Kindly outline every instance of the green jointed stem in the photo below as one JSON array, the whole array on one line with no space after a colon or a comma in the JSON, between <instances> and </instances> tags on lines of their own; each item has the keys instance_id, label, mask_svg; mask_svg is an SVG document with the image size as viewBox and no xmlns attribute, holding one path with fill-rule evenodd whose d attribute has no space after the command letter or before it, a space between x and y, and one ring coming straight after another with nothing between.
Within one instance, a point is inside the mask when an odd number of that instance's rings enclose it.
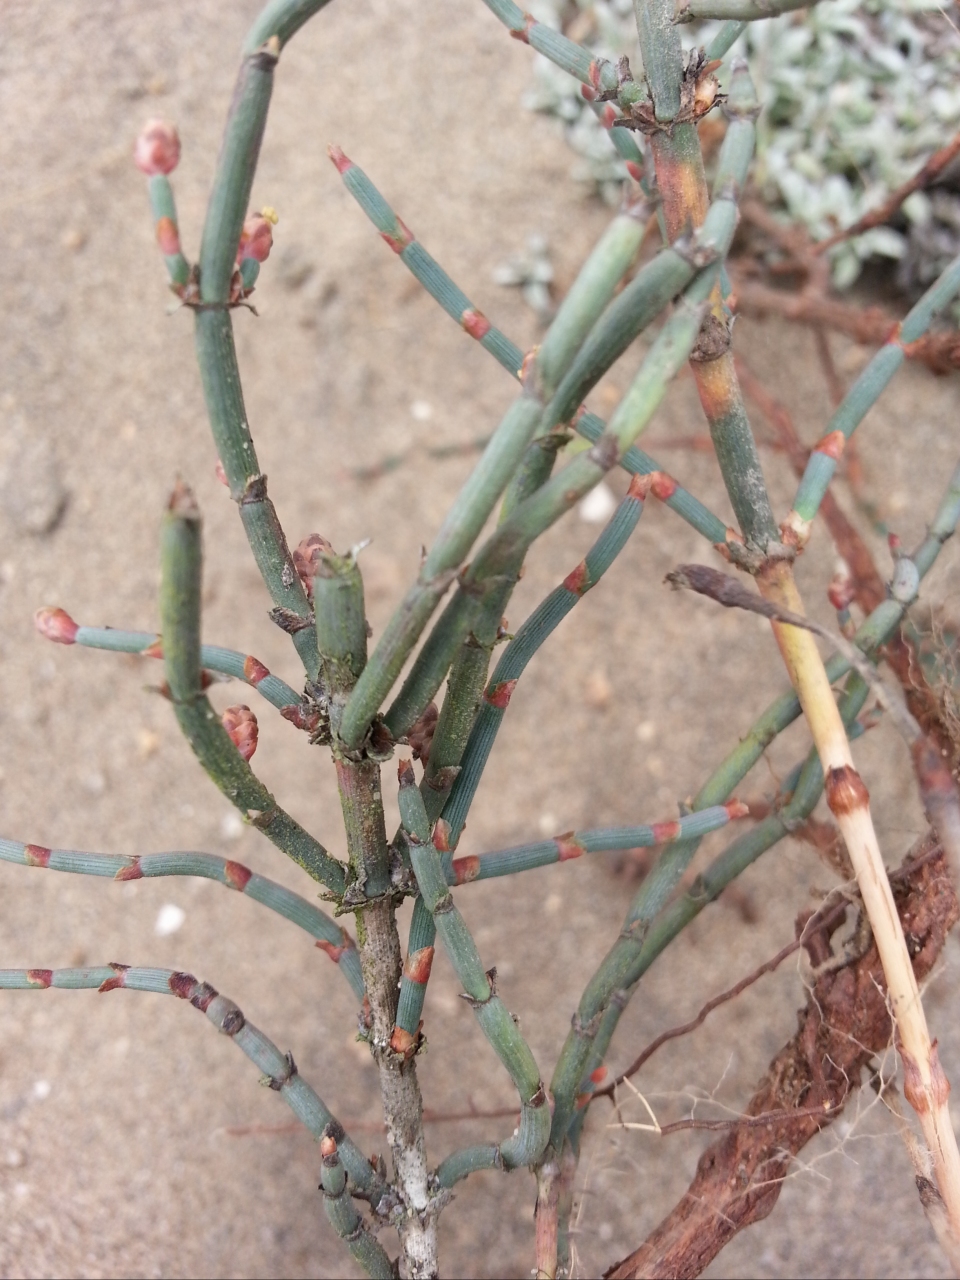
<instances>
[{"instance_id":1,"label":"green jointed stem","mask_svg":"<svg viewBox=\"0 0 960 1280\"><path fill-rule=\"evenodd\" d=\"M422 897L417 897L410 926L407 951L408 959L401 983L395 1024L412 1036L416 1035L420 1024L429 974L429 965L416 966L416 958L434 947L436 930L433 918L426 906Z\"/></svg>"},{"instance_id":2,"label":"green jointed stem","mask_svg":"<svg viewBox=\"0 0 960 1280\"><path fill-rule=\"evenodd\" d=\"M484 328L489 323L434 259L426 253L365 175L337 149L333 149L333 158L348 188L391 246L396 247L406 241L406 247L399 252L401 260L448 314L474 336L514 378L519 380L524 357L523 352L495 327ZM727 527L680 485L665 503L713 543L724 542ZM596 373L595 383L640 330L628 326L643 322L648 304L633 290L630 317L618 312L611 324L623 344ZM657 461L634 446L620 459L620 466L632 474L647 474L665 470ZM593 442L603 433L606 424L594 414L581 414L573 424L578 433ZM694 270L675 265L678 292L692 276ZM702 257L706 260L713 251L709 242L704 239ZM740 137L735 127L728 131L731 146ZM723 218L731 221L731 235L736 215L732 208ZM599 339L595 343L602 348L595 357L598 362L607 359ZM580 400L574 397L571 412L576 410ZM583 385L588 389L593 383L588 379Z\"/></svg>"},{"instance_id":3,"label":"green jointed stem","mask_svg":"<svg viewBox=\"0 0 960 1280\"><path fill-rule=\"evenodd\" d=\"M230 293L240 235L247 209L268 110L278 52L259 47L244 57L230 110L205 221L200 256L200 301L196 308L196 350L212 433L233 499L239 503L242 522L255 559L275 606L307 624L293 631L293 640L309 677L316 680L318 663L310 608L257 461L244 406L229 309ZM295 21L294 31L318 6L299 4L277 6L273 13L278 21Z\"/></svg>"},{"instance_id":4,"label":"green jointed stem","mask_svg":"<svg viewBox=\"0 0 960 1280\"><path fill-rule=\"evenodd\" d=\"M636 488L632 487L582 563L533 611L504 650L486 690L468 742L460 760L461 770L442 812L451 829L449 838L451 847L456 847L471 804L494 743L515 684L536 652L578 602L597 582L623 548L636 526L643 511L643 500Z\"/></svg>"},{"instance_id":5,"label":"green jointed stem","mask_svg":"<svg viewBox=\"0 0 960 1280\"><path fill-rule=\"evenodd\" d=\"M518 377L524 354L490 323L407 228L363 170L346 157L339 147L330 147L328 152L347 189L390 247L397 253L404 264L448 315L487 350L511 375Z\"/></svg>"},{"instance_id":6,"label":"green jointed stem","mask_svg":"<svg viewBox=\"0 0 960 1280\"><path fill-rule=\"evenodd\" d=\"M679 24L707 20L725 20L732 23L743 24L762 19L774 17L803 8L813 7L820 0L678 0L673 21ZM714 57L723 55L713 54Z\"/></svg>"},{"instance_id":7,"label":"green jointed stem","mask_svg":"<svg viewBox=\"0 0 960 1280\"><path fill-rule=\"evenodd\" d=\"M650 419L663 397L670 381L686 361L700 327L704 305L696 295L709 285L708 273L702 273L662 329L600 441L586 453L575 457L564 469L519 505L483 546L462 576L458 591L421 650L387 716L388 727L412 724L438 689L462 641L466 638L483 603L483 597L504 575L508 575L534 541L593 488L618 461Z\"/></svg>"},{"instance_id":8,"label":"green jointed stem","mask_svg":"<svg viewBox=\"0 0 960 1280\"><path fill-rule=\"evenodd\" d=\"M957 256L908 313L886 345L877 352L857 379L832 417L823 437L811 454L793 504L793 514L806 526L813 520L836 468L844 444L879 397L905 358L904 347L922 337L936 314L960 292L960 256Z\"/></svg>"},{"instance_id":9,"label":"green jointed stem","mask_svg":"<svg viewBox=\"0 0 960 1280\"><path fill-rule=\"evenodd\" d=\"M344 868L310 835L283 811L240 755L201 689L200 647L201 539L199 512L190 491L178 483L162 526L160 611L167 682L179 725L201 764L222 793L244 814L255 814L250 820L280 849L338 896L345 888Z\"/></svg>"},{"instance_id":10,"label":"green jointed stem","mask_svg":"<svg viewBox=\"0 0 960 1280\"><path fill-rule=\"evenodd\" d=\"M367 658L367 629L362 578L354 554L340 556L331 551L321 553L315 561L314 596L317 646L321 661L322 681L328 700L331 730L335 740L338 736L343 708L364 668Z\"/></svg>"},{"instance_id":11,"label":"green jointed stem","mask_svg":"<svg viewBox=\"0 0 960 1280\"><path fill-rule=\"evenodd\" d=\"M440 857L431 839L429 823L410 763L401 763L399 801L402 821L408 837L411 861L424 904L433 918L436 930L485 1034L518 1089L521 1105L520 1132L500 1145L500 1159L506 1169L533 1163L544 1150L550 1129L549 1109L539 1070L531 1052L512 1017L495 991L495 971L486 972L472 937L449 892Z\"/></svg>"},{"instance_id":12,"label":"green jointed stem","mask_svg":"<svg viewBox=\"0 0 960 1280\"><path fill-rule=\"evenodd\" d=\"M559 308L537 351L537 368L545 396L552 395L567 367L631 266L643 240L651 208L643 199L625 208L609 225L586 260Z\"/></svg>"},{"instance_id":13,"label":"green jointed stem","mask_svg":"<svg viewBox=\"0 0 960 1280\"><path fill-rule=\"evenodd\" d=\"M702 837L745 815L746 810L736 800L724 805L712 806L676 819L650 825L573 831L548 839L480 855L472 855L454 859L447 874L447 882L452 886L485 879L509 875L569 860L588 853L625 851L639 848L656 847Z\"/></svg>"},{"instance_id":14,"label":"green jointed stem","mask_svg":"<svg viewBox=\"0 0 960 1280\"><path fill-rule=\"evenodd\" d=\"M243 864L210 854L188 851L139 855L114 855L57 849L0 839L0 861L63 872L109 878L120 881L177 876L193 876L212 880L242 893L297 925L312 937L338 966L358 998L362 999L364 991L359 961L352 939L338 924L317 907L299 895L264 877L252 872Z\"/></svg>"},{"instance_id":15,"label":"green jointed stem","mask_svg":"<svg viewBox=\"0 0 960 1280\"><path fill-rule=\"evenodd\" d=\"M323 1194L325 1211L332 1226L366 1274L379 1280L393 1280L395 1273L393 1265L381 1245L367 1229L348 1192L347 1175L336 1144L341 1131L335 1128L336 1137L331 1141L332 1134L325 1140L332 1148L321 1160L320 1189Z\"/></svg>"},{"instance_id":16,"label":"green jointed stem","mask_svg":"<svg viewBox=\"0 0 960 1280\"><path fill-rule=\"evenodd\" d=\"M705 57L708 62L717 59L722 59L745 31L748 23L742 21L726 21L706 48Z\"/></svg>"},{"instance_id":17,"label":"green jointed stem","mask_svg":"<svg viewBox=\"0 0 960 1280\"><path fill-rule=\"evenodd\" d=\"M487 7L510 31L511 35L529 45L559 67L587 85L602 91L616 90L617 86L616 66L605 59L598 58L591 52L535 19L510 0L483 0Z\"/></svg>"},{"instance_id":18,"label":"green jointed stem","mask_svg":"<svg viewBox=\"0 0 960 1280\"><path fill-rule=\"evenodd\" d=\"M659 912L663 909L698 847L699 840L678 844L665 851L651 877L646 878L632 905L620 935L583 993L571 1031L562 1050L550 1085L555 1105L551 1142L556 1149L573 1121L581 1086L594 1059L595 1038L602 1030L608 1042L634 986L653 958L643 952ZM821 795L823 774L816 752L810 752L790 805L763 821L735 842L735 848L751 850L740 871L788 833L791 824L809 815ZM841 698L841 712L848 727L853 723L870 690L855 672L851 677L852 693ZM685 924L711 899L705 897L684 919Z\"/></svg>"},{"instance_id":19,"label":"green jointed stem","mask_svg":"<svg viewBox=\"0 0 960 1280\"><path fill-rule=\"evenodd\" d=\"M374 717L436 606L500 496L537 427L541 412L540 402L524 392L508 410L450 510L421 569L418 578L387 625L385 631L344 710L339 734L348 750L357 748L362 742ZM395 736L404 733L419 712L409 720L399 724L391 712L386 723ZM445 668L433 691L447 673Z\"/></svg>"},{"instance_id":20,"label":"green jointed stem","mask_svg":"<svg viewBox=\"0 0 960 1280\"><path fill-rule=\"evenodd\" d=\"M557 1102L551 1142L557 1150L573 1117L576 1097L589 1067L594 1039L606 1025L610 1036L620 1013L611 1010L610 1001L619 1001L621 1009L629 997L627 988L641 976L631 968L630 953L654 957L700 908L688 893L674 929L661 937L661 921L668 916L672 921L680 909L674 905L650 927L650 908L662 904L694 854L698 842L680 842L667 851L632 903L625 932L586 991L572 1031L560 1056L550 1088ZM767 745L801 713L799 703L793 691L777 699L709 778L692 804L693 811L724 802L761 756ZM927 573L960 519L960 468L958 464L926 537L913 557L920 579ZM770 846L763 841L780 839L770 818L730 846L735 851L723 865L726 870L709 881L715 897L735 875ZM893 634L910 602L886 599L869 615L857 632L854 640L868 655ZM854 672L857 683L850 683L849 701L840 703L846 723L852 723L859 709L852 700L862 681ZM827 675L833 683L851 669L839 654L826 663ZM819 759L814 751L804 769L819 770ZM652 956L649 951L653 937L660 939ZM794 800L808 793L798 785Z\"/></svg>"},{"instance_id":21,"label":"green jointed stem","mask_svg":"<svg viewBox=\"0 0 960 1280\"><path fill-rule=\"evenodd\" d=\"M271 672L253 656L217 646L201 645L200 662L202 668L243 681L259 692L266 700L279 709L298 705L300 697L292 687ZM161 636L154 633L82 626L77 629L74 643L99 650L137 654L159 659L163 657Z\"/></svg>"},{"instance_id":22,"label":"green jointed stem","mask_svg":"<svg viewBox=\"0 0 960 1280\"><path fill-rule=\"evenodd\" d=\"M123 989L170 995L186 1000L205 1015L218 1031L228 1036L258 1068L306 1128L319 1139L327 1125L335 1124L342 1129L316 1092L300 1076L290 1054L284 1054L258 1029L247 1021L239 1008L207 983L199 982L192 974L163 969L135 968L118 963L96 968L50 969L0 969L0 989L96 989L102 992ZM375 1208L388 1188L368 1160L349 1138L343 1137L339 1149L356 1194L370 1201Z\"/></svg>"},{"instance_id":23,"label":"green jointed stem","mask_svg":"<svg viewBox=\"0 0 960 1280\"><path fill-rule=\"evenodd\" d=\"M174 253L164 252L165 263L171 284L176 292L181 293L189 281L190 266L179 247L179 232L175 201L172 186L166 174L155 174L149 179L148 188L152 214L161 240L161 249L172 237L177 247Z\"/></svg>"},{"instance_id":24,"label":"green jointed stem","mask_svg":"<svg viewBox=\"0 0 960 1280\"><path fill-rule=\"evenodd\" d=\"M245 55L253 54L274 35L283 47L309 19L327 4L330 0L271 0L260 13L247 35L243 51Z\"/></svg>"}]
</instances>

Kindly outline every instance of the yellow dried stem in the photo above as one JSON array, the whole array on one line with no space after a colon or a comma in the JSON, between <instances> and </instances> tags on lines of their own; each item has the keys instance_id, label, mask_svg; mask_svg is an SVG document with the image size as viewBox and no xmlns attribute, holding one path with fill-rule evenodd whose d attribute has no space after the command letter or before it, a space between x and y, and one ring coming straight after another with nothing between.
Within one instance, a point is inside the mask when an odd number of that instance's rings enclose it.
<instances>
[{"instance_id":1,"label":"yellow dried stem","mask_svg":"<svg viewBox=\"0 0 960 1280\"><path fill-rule=\"evenodd\" d=\"M845 729L812 633L774 621L774 633L808 723L823 766L827 800L843 835L882 963L904 1072L904 1094L919 1117L954 1240L960 1243L960 1156L948 1109L949 1085L930 1036L914 972L872 821L868 792L856 770ZM757 577L763 597L792 612L805 613L790 565L779 561Z\"/></svg>"}]
</instances>

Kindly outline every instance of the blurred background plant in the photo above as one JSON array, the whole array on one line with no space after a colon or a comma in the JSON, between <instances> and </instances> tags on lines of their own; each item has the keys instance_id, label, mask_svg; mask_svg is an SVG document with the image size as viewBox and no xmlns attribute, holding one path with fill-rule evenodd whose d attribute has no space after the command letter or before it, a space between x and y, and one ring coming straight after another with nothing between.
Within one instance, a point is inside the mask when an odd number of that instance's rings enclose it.
<instances>
[{"instance_id":1,"label":"blurred background plant","mask_svg":"<svg viewBox=\"0 0 960 1280\"><path fill-rule=\"evenodd\" d=\"M747 25L733 49L749 57L763 111L758 127L755 190L771 208L783 211L821 242L874 210L917 172L960 126L960 30L957 3L922 0L829 0L806 10ZM897 286L912 297L929 284L960 248L960 165L953 163L928 191L914 191L886 223L836 245L829 251L833 286L842 291L856 281L867 261L893 268ZM561 119L568 143L578 156L573 176L592 185L606 202L616 204L628 168L609 140L608 133L571 78L544 57L538 56L526 106ZM528 7L535 17L612 60L634 55L637 41L632 0L537 0ZM721 25L715 22L691 22L680 27L685 48L708 45Z\"/></svg>"}]
</instances>

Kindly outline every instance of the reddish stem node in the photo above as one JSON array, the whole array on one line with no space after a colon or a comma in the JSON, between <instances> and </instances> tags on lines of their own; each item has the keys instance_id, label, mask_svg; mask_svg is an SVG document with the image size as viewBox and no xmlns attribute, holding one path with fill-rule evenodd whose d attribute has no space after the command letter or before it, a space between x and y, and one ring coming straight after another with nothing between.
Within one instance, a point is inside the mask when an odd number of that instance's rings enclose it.
<instances>
[{"instance_id":1,"label":"reddish stem node","mask_svg":"<svg viewBox=\"0 0 960 1280\"><path fill-rule=\"evenodd\" d=\"M56 643L68 645L75 643L76 635L79 627L69 615L63 609L54 607L43 607L36 612L34 618L35 627L44 637Z\"/></svg>"}]
</instances>

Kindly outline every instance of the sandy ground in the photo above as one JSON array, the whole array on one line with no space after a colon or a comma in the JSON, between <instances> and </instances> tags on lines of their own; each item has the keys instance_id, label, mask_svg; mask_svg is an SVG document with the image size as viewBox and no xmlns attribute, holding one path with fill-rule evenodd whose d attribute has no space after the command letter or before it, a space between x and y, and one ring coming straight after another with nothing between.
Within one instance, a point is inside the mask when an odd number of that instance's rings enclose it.
<instances>
[{"instance_id":1,"label":"sandy ground","mask_svg":"<svg viewBox=\"0 0 960 1280\"><path fill-rule=\"evenodd\" d=\"M310 895L311 884L252 830L243 830L191 758L166 703L149 690L160 670L137 659L46 646L31 629L36 607L60 603L83 623L156 627L157 529L165 497L178 471L195 487L206 519L206 638L253 653L296 684L295 654L275 627L232 506L216 481L186 313L172 315L130 141L149 114L178 120L185 149L176 184L185 249L195 253L210 172L253 0L185 0L150 6L131 0L71 0L45 6L10 0L0 10L3 287L0 441L0 809L6 837L117 853L193 847L226 854ZM260 460L291 540L317 529L341 548L372 538L362 560L371 625L378 634L470 464L467 456L430 460L426 450L483 436L513 396L509 379L420 292L351 203L325 153L334 140L369 171L408 222L481 306L524 346L537 340L536 320L515 293L491 284L491 270L536 231L547 236L562 286L610 216L568 178L572 160L553 124L520 109L531 56L468 0L340 0L299 35L284 55L253 201L280 210L277 245L256 295L261 317L237 315L241 367ZM185 1005L135 994L7 993L0 1001L0 1273L6 1276L334 1276L352 1273L319 1204L317 1150L242 1058ZM461 849L469 853L568 828L669 818L785 682L766 624L668 593L661 578L678 561L710 558L695 533L654 503L611 574L534 662L517 692ZM281 1045L367 1149L380 1150L374 1070L353 1037L354 1003L334 970L294 927L206 881L115 883L1 868L2 965L52 967L114 961L190 969L229 994ZM738 1276L947 1275L916 1200L905 1155L883 1113L864 1104L807 1150L771 1219L736 1240L711 1273ZM582 985L615 936L631 890L601 857L463 891L458 901L548 1077ZM755 922L725 904L707 911L650 974L624 1021L611 1061L622 1065L656 1032L681 1020L791 938L794 914L834 881L808 848L786 842L743 878ZM634 1246L686 1187L703 1140L612 1131L602 1110L591 1122L583 1162L577 1241L580 1274L593 1275ZM773 1052L793 1033L802 980L790 964L647 1067L641 1085L660 1115L682 1115L696 1092L739 1108ZM862 431L868 485L910 545L956 459L956 384L904 371ZM445 1275L522 1276L532 1267L532 1180L483 1174L462 1185L442 1221ZM512 1093L440 958L429 993L422 1084L432 1110L510 1106ZM337 853L343 852L330 763L264 707L257 770L283 801ZM736 338L814 440L828 412L811 341L803 331L742 323ZM897 861L923 827L901 746L887 727L857 747L889 861ZM510 611L515 622L578 561L597 529L573 517L542 540ZM960 1074L955 942L927 996L947 1073ZM670 449L664 462L720 514L728 511L712 457ZM702 430L691 381L681 379L651 429L654 438ZM810 607L827 621L831 549L820 530L800 570ZM742 791L761 796L808 746L802 725L792 728ZM431 1158L510 1126L491 1120L430 1126ZM927 598L957 597L957 554L949 549L931 579ZM793 490L783 459L766 453L772 494L783 513ZM410 463L362 482L351 471L409 449ZM180 932L160 938L153 927L165 903L186 912ZM847 377L866 354L836 345ZM225 685L212 692L222 706L247 696Z\"/></svg>"}]
</instances>

